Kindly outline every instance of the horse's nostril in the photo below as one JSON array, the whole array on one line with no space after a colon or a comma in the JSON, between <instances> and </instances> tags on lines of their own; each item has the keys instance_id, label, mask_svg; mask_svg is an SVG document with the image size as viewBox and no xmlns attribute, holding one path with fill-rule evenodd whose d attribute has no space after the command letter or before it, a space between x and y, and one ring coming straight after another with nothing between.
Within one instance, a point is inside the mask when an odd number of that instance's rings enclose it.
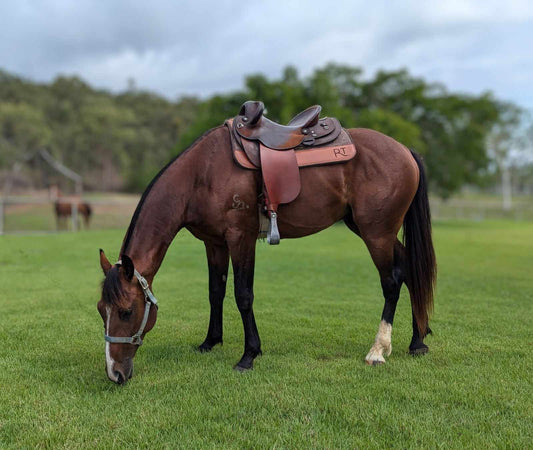
<instances>
[{"instance_id":1,"label":"horse's nostril","mask_svg":"<svg viewBox=\"0 0 533 450\"><path fill-rule=\"evenodd\" d=\"M115 371L114 374L116 377L116 383L120 385L124 384L126 380L125 379L121 372L117 371Z\"/></svg>"}]
</instances>

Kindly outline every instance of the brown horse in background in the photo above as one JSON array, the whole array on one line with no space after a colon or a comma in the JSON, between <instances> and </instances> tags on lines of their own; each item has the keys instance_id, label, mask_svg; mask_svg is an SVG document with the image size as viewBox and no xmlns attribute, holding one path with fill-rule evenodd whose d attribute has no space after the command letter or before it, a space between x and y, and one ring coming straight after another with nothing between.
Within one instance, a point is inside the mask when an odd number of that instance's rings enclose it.
<instances>
[{"instance_id":1,"label":"brown horse in background","mask_svg":"<svg viewBox=\"0 0 533 450\"><path fill-rule=\"evenodd\" d=\"M73 203L63 200L57 200L54 204L54 208L56 216L57 229L63 228L66 229L67 227L67 221L72 215ZM83 216L85 228L88 229L89 227L90 221L92 214L92 209L90 204L86 202L78 202L77 205L77 214Z\"/></svg>"},{"instance_id":2,"label":"brown horse in background","mask_svg":"<svg viewBox=\"0 0 533 450\"><path fill-rule=\"evenodd\" d=\"M153 328L157 314L151 285L169 246L179 230L185 228L205 243L209 274L210 319L206 338L198 349L206 352L222 341L222 315L229 261L233 264L235 298L244 326L244 353L235 368L239 370L252 369L254 358L261 353L261 344L253 312L255 248L260 226L258 207L262 190L261 172L239 168L233 160L228 127L221 126L207 132L188 149L172 161L155 177L142 196L122 244L119 263L111 264L101 249L100 262L105 278L98 308L104 323L106 339L106 368L109 379L122 385L132 376L134 356L145 334ZM349 133L358 150L355 158L343 164L301 169L301 193L293 202L279 207L278 223L281 238L297 238L318 232L343 219L348 228L363 239L378 270L385 302L377 335L365 360L372 365L383 363L391 351L392 325L401 286L405 282L410 292L413 334L409 349L413 355L428 352L423 340L429 331L428 315L432 307L436 267L431 235L430 214L423 166L418 156L390 137L369 129L350 129ZM403 224L404 244L396 238ZM235 206L236 194L240 204Z\"/></svg>"}]
</instances>

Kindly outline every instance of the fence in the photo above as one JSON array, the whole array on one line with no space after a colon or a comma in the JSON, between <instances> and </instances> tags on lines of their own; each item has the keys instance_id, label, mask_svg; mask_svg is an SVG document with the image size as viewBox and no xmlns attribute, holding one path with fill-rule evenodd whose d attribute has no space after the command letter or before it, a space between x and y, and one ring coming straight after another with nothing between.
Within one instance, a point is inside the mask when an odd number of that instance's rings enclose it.
<instances>
[{"instance_id":1,"label":"fence","mask_svg":"<svg viewBox=\"0 0 533 450\"><path fill-rule=\"evenodd\" d=\"M40 233L68 231L75 231L88 228L93 229L127 228L139 199L138 196L117 196L84 200L90 204L92 211L90 221L87 227L78 209L79 199L61 199L61 203L68 203L72 205L69 216L58 219L55 212L55 203L46 198L16 197L0 198L0 234L35 233Z\"/></svg>"},{"instance_id":2,"label":"fence","mask_svg":"<svg viewBox=\"0 0 533 450\"><path fill-rule=\"evenodd\" d=\"M498 197L481 196L477 198L473 196L465 198L457 198L444 201L438 198L430 198L432 217L438 220L454 219L479 221L505 219L519 221L533 221L533 196L527 196L516 197L513 201L512 207L508 210L504 210L502 206L502 200Z\"/></svg>"},{"instance_id":3,"label":"fence","mask_svg":"<svg viewBox=\"0 0 533 450\"><path fill-rule=\"evenodd\" d=\"M0 234L27 233L41 233L63 231L75 231L86 227L76 207L80 199L64 199L65 202L70 202L73 206L70 219L61 221L56 220L54 203L47 198L17 197L0 198ZM523 197L515 199L511 211L503 211L500 200L496 197L482 197L484 198L453 199L445 202L437 198L431 198L432 217L436 220L456 219L478 221L496 219L505 219L521 221L533 221L533 197ZM107 195L94 198L89 197L86 201L91 205L92 213L89 228L94 229L127 228L139 199L137 195Z\"/></svg>"}]
</instances>

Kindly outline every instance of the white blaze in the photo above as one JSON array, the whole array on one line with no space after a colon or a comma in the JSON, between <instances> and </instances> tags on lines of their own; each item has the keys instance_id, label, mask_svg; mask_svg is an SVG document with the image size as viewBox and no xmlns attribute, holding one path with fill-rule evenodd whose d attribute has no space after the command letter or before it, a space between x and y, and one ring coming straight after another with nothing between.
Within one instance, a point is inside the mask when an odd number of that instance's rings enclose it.
<instances>
[{"instance_id":1,"label":"white blaze","mask_svg":"<svg viewBox=\"0 0 533 450\"><path fill-rule=\"evenodd\" d=\"M106 363L106 367L108 376L112 381L116 382L118 378L114 373L113 369L115 361L113 359L110 354L110 343L106 341L105 343ZM109 325L111 313L111 307L106 305L106 335L109 335Z\"/></svg>"}]
</instances>

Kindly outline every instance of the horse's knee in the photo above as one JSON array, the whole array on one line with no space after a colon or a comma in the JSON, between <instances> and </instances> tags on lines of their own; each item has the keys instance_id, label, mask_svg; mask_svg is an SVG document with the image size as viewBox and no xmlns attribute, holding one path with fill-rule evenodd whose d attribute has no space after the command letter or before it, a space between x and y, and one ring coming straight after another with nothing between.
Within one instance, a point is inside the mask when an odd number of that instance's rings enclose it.
<instances>
[{"instance_id":1,"label":"horse's knee","mask_svg":"<svg viewBox=\"0 0 533 450\"><path fill-rule=\"evenodd\" d=\"M240 312L242 313L250 311L252 308L254 297L253 292L249 290L243 290L235 293L237 306Z\"/></svg>"},{"instance_id":2,"label":"horse's knee","mask_svg":"<svg viewBox=\"0 0 533 450\"><path fill-rule=\"evenodd\" d=\"M209 296L209 300L212 305L217 305L223 302L225 295L226 290L225 285L223 286L219 286L211 288L210 287Z\"/></svg>"}]
</instances>

